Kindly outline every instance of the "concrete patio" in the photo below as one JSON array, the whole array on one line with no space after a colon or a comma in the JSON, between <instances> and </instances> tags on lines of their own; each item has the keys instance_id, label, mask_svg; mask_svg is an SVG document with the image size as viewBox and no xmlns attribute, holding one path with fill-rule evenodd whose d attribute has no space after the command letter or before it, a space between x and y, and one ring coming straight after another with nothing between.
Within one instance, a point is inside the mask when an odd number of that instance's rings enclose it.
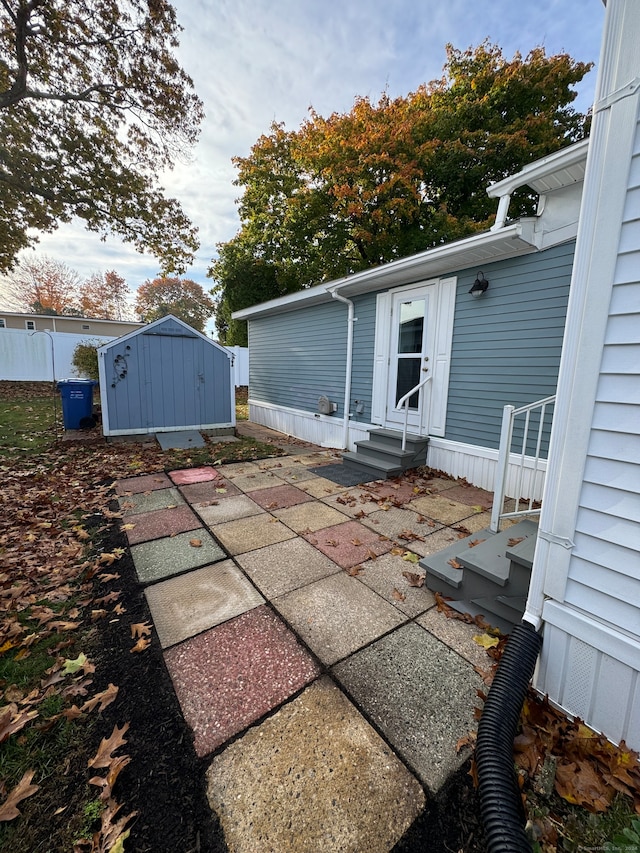
<instances>
[{"instance_id":1,"label":"concrete patio","mask_svg":"<svg viewBox=\"0 0 640 853\"><path fill-rule=\"evenodd\" d=\"M295 444L286 457L136 477L116 483L131 552L185 719L192 730L196 753L208 761L208 801L220 818L229 850L244 853L268 851L390 851L469 754L469 747L457 751L457 742L475 728L474 711L481 680L474 667L488 668L486 652L472 639L479 629L439 613L433 594L416 584L417 558L434 552L487 525L491 495L444 478L409 474L400 480L345 486L321 475L339 461L334 452Z\"/></svg>"}]
</instances>

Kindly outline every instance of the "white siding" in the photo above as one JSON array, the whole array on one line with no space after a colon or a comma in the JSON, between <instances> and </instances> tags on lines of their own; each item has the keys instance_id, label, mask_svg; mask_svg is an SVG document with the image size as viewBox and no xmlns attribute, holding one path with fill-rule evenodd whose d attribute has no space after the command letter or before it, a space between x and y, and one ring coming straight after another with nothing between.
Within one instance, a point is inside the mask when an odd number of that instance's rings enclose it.
<instances>
[{"instance_id":1,"label":"white siding","mask_svg":"<svg viewBox=\"0 0 640 853\"><path fill-rule=\"evenodd\" d=\"M565 602L636 635L640 628L640 491L640 279L640 124L638 122L617 257L625 261L616 265L609 314L606 328L598 389L593 413L584 480L580 494L573 554L570 565L565 597Z\"/></svg>"}]
</instances>

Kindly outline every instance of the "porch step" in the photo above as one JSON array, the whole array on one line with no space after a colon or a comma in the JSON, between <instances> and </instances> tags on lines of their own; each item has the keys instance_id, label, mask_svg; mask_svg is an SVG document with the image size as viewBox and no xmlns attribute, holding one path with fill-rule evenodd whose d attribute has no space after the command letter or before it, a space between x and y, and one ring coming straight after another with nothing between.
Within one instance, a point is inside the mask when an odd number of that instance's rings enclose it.
<instances>
[{"instance_id":1,"label":"porch step","mask_svg":"<svg viewBox=\"0 0 640 853\"><path fill-rule=\"evenodd\" d=\"M530 520L524 520L497 534L485 529L459 540L441 551L420 560L420 566L426 570L425 586L457 601L465 602L461 606L466 607L475 602L483 602L478 611L461 610L475 614L486 611L505 621L518 622L528 589L537 529L537 524Z\"/></svg>"},{"instance_id":2,"label":"porch step","mask_svg":"<svg viewBox=\"0 0 640 853\"><path fill-rule=\"evenodd\" d=\"M396 476L409 469L425 464L428 442L428 438L415 435L407 435L406 448L402 451L402 432L383 429L371 429L368 439L356 442L356 452L344 453L342 459L345 466L370 478L385 479Z\"/></svg>"},{"instance_id":3,"label":"porch step","mask_svg":"<svg viewBox=\"0 0 640 853\"><path fill-rule=\"evenodd\" d=\"M520 623L521 619L513 610L507 608L506 615L495 612L494 608L487 606L492 599L479 599L471 601L465 600L447 601L447 605L452 609L462 614L467 614L473 617L480 616L490 626L497 629L503 634L509 634L515 625ZM482 634L482 629L478 627L478 632Z\"/></svg>"}]
</instances>

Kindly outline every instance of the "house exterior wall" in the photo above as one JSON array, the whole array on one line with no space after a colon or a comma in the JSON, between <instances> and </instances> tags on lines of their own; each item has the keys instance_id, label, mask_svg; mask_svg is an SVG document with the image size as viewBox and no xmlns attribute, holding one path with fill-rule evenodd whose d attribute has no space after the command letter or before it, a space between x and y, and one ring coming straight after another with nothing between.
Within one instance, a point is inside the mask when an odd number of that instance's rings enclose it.
<instances>
[{"instance_id":1,"label":"house exterior wall","mask_svg":"<svg viewBox=\"0 0 640 853\"><path fill-rule=\"evenodd\" d=\"M477 274L476 268L457 272L457 290L445 436L434 442L434 467L456 466L456 476L469 476L469 459L475 448L492 451L478 457L474 482L491 487L499 442L503 405L525 405L555 392L575 241L571 241L544 251L487 265L483 271L491 285L482 299L474 299L467 293ZM250 380L250 416L254 420L327 446L341 447L341 433L336 424L343 418L346 355L347 309L343 303L331 302L249 320ZM371 411L377 291L354 297L355 315L351 399L351 431L356 439L364 438L371 423ZM323 394L339 406L332 416L317 415L317 400Z\"/></svg>"},{"instance_id":2,"label":"house exterior wall","mask_svg":"<svg viewBox=\"0 0 640 853\"><path fill-rule=\"evenodd\" d=\"M99 351L100 382L103 407L103 427L105 435L114 435L159 432L193 428L202 429L232 426L235 422L235 405L229 352L171 318L166 318L135 333L116 340Z\"/></svg>"},{"instance_id":3,"label":"house exterior wall","mask_svg":"<svg viewBox=\"0 0 640 853\"><path fill-rule=\"evenodd\" d=\"M142 327L142 323L123 321L115 321L90 318L73 317L7 312L0 311L0 333L2 328L11 329L46 331L81 335L85 337L100 336L115 338Z\"/></svg>"}]
</instances>

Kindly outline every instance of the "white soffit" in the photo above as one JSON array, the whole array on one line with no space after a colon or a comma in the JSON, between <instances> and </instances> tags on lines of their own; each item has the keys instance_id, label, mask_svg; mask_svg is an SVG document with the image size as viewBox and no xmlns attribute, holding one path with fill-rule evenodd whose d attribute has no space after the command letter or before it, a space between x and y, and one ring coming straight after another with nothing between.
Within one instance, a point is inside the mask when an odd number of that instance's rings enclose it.
<instances>
[{"instance_id":1,"label":"white soffit","mask_svg":"<svg viewBox=\"0 0 640 853\"><path fill-rule=\"evenodd\" d=\"M585 139L524 167L520 172L490 185L487 190L487 194L493 198L512 194L517 189L524 186L528 186L538 193L543 194L583 181L584 179L589 140Z\"/></svg>"}]
</instances>

